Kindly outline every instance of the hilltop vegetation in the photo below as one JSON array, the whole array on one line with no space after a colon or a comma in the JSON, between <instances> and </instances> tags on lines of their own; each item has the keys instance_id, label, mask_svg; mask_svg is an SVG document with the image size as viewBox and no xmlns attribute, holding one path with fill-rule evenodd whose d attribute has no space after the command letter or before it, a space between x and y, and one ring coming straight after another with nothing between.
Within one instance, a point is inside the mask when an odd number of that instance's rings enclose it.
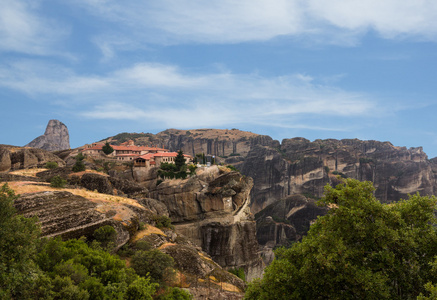
<instances>
[{"instance_id":1,"label":"hilltop vegetation","mask_svg":"<svg viewBox=\"0 0 437 300\"><path fill-rule=\"evenodd\" d=\"M320 204L331 208L325 216L319 217L309 230L308 235L288 249L282 248L276 251L276 258L266 270L264 278L251 284L246 295L246 299L412 299L419 296L423 299L432 292L431 299L435 299L437 287L437 233L435 211L437 201L435 197L423 197L417 194L394 204L381 204L373 195L374 188L370 182L361 182L352 179L348 179L334 188L330 186L325 186L325 197L320 200Z\"/></svg>"},{"instance_id":2,"label":"hilltop vegetation","mask_svg":"<svg viewBox=\"0 0 437 300\"><path fill-rule=\"evenodd\" d=\"M5 183L0 190L0 237L2 244L0 251L0 299L146 299L151 299L159 287L161 296L167 299L190 299L191 295L181 290L166 287L168 282L163 282L162 277L165 272L174 272L171 257L157 250L149 250L142 247L140 252L134 251L129 255L136 259L132 262L134 268L128 268L125 262L118 257L108 252L112 249L111 242L115 240L115 230L110 226L104 226L95 231L95 239L86 242L86 239L71 239L65 242L58 238L52 239L40 239L40 230L35 218L29 219L17 214L12 205L16 197L13 191ZM136 265L149 265L154 263L155 273L147 274L142 267L137 270ZM149 253L153 254L152 258L146 255ZM172 297L177 294L177 298Z\"/></svg>"}]
</instances>

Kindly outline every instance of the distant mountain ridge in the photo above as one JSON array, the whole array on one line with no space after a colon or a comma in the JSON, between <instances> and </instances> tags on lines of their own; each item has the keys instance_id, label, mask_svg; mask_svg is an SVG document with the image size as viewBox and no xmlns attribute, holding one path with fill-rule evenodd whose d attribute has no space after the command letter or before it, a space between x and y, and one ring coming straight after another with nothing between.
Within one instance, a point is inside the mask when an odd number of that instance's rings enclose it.
<instances>
[{"instance_id":1,"label":"distant mountain ridge","mask_svg":"<svg viewBox=\"0 0 437 300\"><path fill-rule=\"evenodd\" d=\"M29 147L38 148L50 151L54 151L61 150L70 149L69 134L67 126L63 123L58 120L51 119L47 126L44 134L36 138L26 145L24 147Z\"/></svg>"}]
</instances>

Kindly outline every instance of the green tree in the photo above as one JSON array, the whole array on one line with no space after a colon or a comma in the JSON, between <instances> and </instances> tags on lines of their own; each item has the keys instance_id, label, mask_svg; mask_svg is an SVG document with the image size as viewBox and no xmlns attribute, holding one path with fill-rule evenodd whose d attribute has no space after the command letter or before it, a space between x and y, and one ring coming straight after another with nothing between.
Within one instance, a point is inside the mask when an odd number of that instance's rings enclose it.
<instances>
[{"instance_id":1,"label":"green tree","mask_svg":"<svg viewBox=\"0 0 437 300\"><path fill-rule=\"evenodd\" d=\"M184 155L182 151L183 150L179 150L177 155L175 159L175 164L178 172L179 171L183 171L183 169L186 165L186 163Z\"/></svg>"},{"instance_id":2,"label":"green tree","mask_svg":"<svg viewBox=\"0 0 437 300\"><path fill-rule=\"evenodd\" d=\"M66 183L67 185L67 180L64 179L58 175L52 177L50 181L50 185L51 187L60 188L65 187Z\"/></svg>"},{"instance_id":3,"label":"green tree","mask_svg":"<svg viewBox=\"0 0 437 300\"><path fill-rule=\"evenodd\" d=\"M83 161L85 157L81 152L74 158L76 158L76 162L73 167L72 170L74 172L78 172L85 171L86 168L84 163Z\"/></svg>"},{"instance_id":4,"label":"green tree","mask_svg":"<svg viewBox=\"0 0 437 300\"><path fill-rule=\"evenodd\" d=\"M172 281L174 276L174 261L172 257L156 249L148 251L137 251L134 255L131 260L131 264L136 273L141 276L145 276L150 275L153 281L162 284Z\"/></svg>"},{"instance_id":5,"label":"green tree","mask_svg":"<svg viewBox=\"0 0 437 300\"><path fill-rule=\"evenodd\" d=\"M94 231L93 235L95 239L99 242L104 249L108 249L109 250L113 247L117 237L117 233L113 226L107 225L100 227Z\"/></svg>"},{"instance_id":6,"label":"green tree","mask_svg":"<svg viewBox=\"0 0 437 300\"><path fill-rule=\"evenodd\" d=\"M35 218L26 218L16 214L16 210L13 206L13 202L17 197L12 189L10 189L6 183L0 189L0 299L31 299L34 291L38 288L37 284L41 275L34 261L36 254L36 244L39 237L40 231Z\"/></svg>"},{"instance_id":7,"label":"green tree","mask_svg":"<svg viewBox=\"0 0 437 300\"><path fill-rule=\"evenodd\" d=\"M45 166L48 169L53 169L58 168L58 163L53 161L50 161L46 163Z\"/></svg>"},{"instance_id":8,"label":"green tree","mask_svg":"<svg viewBox=\"0 0 437 300\"><path fill-rule=\"evenodd\" d=\"M107 155L111 154L114 150L112 146L108 143L110 142L106 142L106 144L102 147L102 151Z\"/></svg>"},{"instance_id":9,"label":"green tree","mask_svg":"<svg viewBox=\"0 0 437 300\"><path fill-rule=\"evenodd\" d=\"M288 249L281 248L275 252L276 258L266 270L263 279L252 283L247 290L246 299L412 299L422 294L432 292L432 285L437 282L437 276L432 271L432 265L437 254L437 245L436 220L434 211L437 201L436 197L423 197L417 194L406 200L391 204L382 204L373 197L374 188L370 182L361 182L351 179L346 179L334 188L325 186L325 197L320 200L320 204L331 207L328 214L319 218L311 227L306 237Z\"/></svg>"}]
</instances>

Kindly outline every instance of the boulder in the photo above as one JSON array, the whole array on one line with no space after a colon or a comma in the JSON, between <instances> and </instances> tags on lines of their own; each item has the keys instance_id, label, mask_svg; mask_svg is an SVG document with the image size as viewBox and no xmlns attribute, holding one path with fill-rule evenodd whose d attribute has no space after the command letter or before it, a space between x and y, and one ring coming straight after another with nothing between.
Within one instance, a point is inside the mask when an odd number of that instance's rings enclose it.
<instances>
[{"instance_id":1,"label":"boulder","mask_svg":"<svg viewBox=\"0 0 437 300\"><path fill-rule=\"evenodd\" d=\"M32 148L19 148L10 153L11 169L15 170L19 169L23 169L39 167L44 167L47 162L56 162L61 167L65 166L65 162L57 156L47 151L42 149Z\"/></svg>"}]
</instances>

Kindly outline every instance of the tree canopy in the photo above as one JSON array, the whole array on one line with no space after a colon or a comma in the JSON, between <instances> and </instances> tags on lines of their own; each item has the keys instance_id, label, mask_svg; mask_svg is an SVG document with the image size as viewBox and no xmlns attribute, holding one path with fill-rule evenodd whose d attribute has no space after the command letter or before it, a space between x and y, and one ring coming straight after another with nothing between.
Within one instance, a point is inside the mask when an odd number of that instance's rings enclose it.
<instances>
[{"instance_id":1,"label":"tree canopy","mask_svg":"<svg viewBox=\"0 0 437 300\"><path fill-rule=\"evenodd\" d=\"M13 201L17 198L12 190L5 184L0 189L0 299L82 299L151 299L158 285L152 282L147 274L143 277L137 275L133 269L127 267L125 261L105 251L99 247L91 248L83 239L63 241L59 238L45 239L40 239L40 230L35 218L26 218L17 214L13 206ZM111 231L106 228L98 231L96 235L104 240L111 239Z\"/></svg>"},{"instance_id":2,"label":"tree canopy","mask_svg":"<svg viewBox=\"0 0 437 300\"><path fill-rule=\"evenodd\" d=\"M102 147L102 151L107 155L112 153L114 151L113 147L108 143L110 142L106 142L106 144Z\"/></svg>"},{"instance_id":3,"label":"tree canopy","mask_svg":"<svg viewBox=\"0 0 437 300\"><path fill-rule=\"evenodd\" d=\"M175 159L175 164L177 168L178 171L184 171L183 169L186 164L185 158L183 153L182 150L179 150L177 155Z\"/></svg>"},{"instance_id":4,"label":"tree canopy","mask_svg":"<svg viewBox=\"0 0 437 300\"><path fill-rule=\"evenodd\" d=\"M437 260L437 240L436 219L434 212L437 201L436 197L423 197L417 194L405 200L390 204L382 204L373 195L374 188L370 182L361 182L348 178L334 188L330 186L325 186L325 197L320 200L320 204L331 208L328 214L319 218L311 227L306 237L288 249L281 248L275 252L276 258L266 270L263 279L252 283L246 294L246 299L411 299L423 294L421 299L426 299L429 292L437 294L436 282Z\"/></svg>"}]
</instances>

